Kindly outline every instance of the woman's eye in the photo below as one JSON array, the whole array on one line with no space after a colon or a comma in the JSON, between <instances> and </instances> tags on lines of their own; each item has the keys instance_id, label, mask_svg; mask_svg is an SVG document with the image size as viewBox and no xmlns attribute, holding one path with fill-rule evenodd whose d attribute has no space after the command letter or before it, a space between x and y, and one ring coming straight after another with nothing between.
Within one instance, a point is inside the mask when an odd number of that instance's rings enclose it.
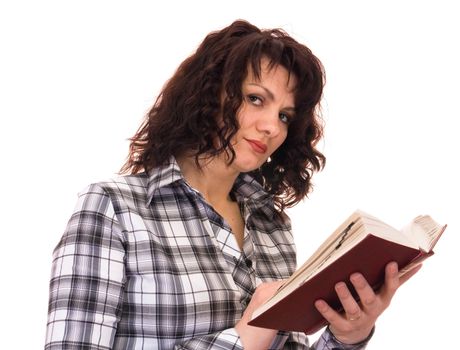
<instances>
[{"instance_id":1,"label":"woman's eye","mask_svg":"<svg viewBox=\"0 0 460 350\"><path fill-rule=\"evenodd\" d=\"M258 105L258 106L262 104L262 99L259 97L255 95L250 95L249 94L248 99L252 104L257 105Z\"/></svg>"},{"instance_id":2,"label":"woman's eye","mask_svg":"<svg viewBox=\"0 0 460 350\"><path fill-rule=\"evenodd\" d=\"M280 120L284 123L289 124L291 120L291 116L285 113L280 113L279 116Z\"/></svg>"}]
</instances>

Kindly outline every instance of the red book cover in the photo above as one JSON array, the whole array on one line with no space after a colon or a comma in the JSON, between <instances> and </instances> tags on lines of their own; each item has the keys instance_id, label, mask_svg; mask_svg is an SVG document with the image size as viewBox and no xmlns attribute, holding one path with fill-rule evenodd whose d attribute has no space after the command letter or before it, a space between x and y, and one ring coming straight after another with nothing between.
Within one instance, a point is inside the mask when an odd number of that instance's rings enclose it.
<instances>
[{"instance_id":1,"label":"red book cover","mask_svg":"<svg viewBox=\"0 0 460 350\"><path fill-rule=\"evenodd\" d=\"M327 324L326 321L316 309L313 302L321 298L337 310L341 311L341 304L335 292L334 287L337 282L342 281L346 283L356 298L358 298L349 280L349 276L356 271L363 274L371 286L376 290L384 283L384 276L385 266L392 261L397 261L400 270L415 261L421 260L433 254L402 245L368 234L362 241L326 268L302 284L295 290L270 308L250 321L250 325L267 328L289 331L299 331L312 334Z\"/></svg>"}]
</instances>

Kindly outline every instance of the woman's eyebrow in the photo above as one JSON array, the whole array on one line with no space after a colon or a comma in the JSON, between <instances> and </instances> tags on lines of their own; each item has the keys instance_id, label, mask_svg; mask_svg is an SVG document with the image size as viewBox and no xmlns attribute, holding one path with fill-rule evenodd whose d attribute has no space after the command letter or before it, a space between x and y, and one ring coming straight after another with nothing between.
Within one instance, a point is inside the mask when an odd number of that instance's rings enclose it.
<instances>
[{"instance_id":1,"label":"woman's eyebrow","mask_svg":"<svg viewBox=\"0 0 460 350\"><path fill-rule=\"evenodd\" d=\"M266 93L269 99L273 101L275 100L275 97L273 93L269 89L264 86L257 83L248 83L248 85L252 86L256 86L263 89ZM295 107L294 107L288 106L290 107L285 107L284 110L295 112Z\"/></svg>"},{"instance_id":2,"label":"woman's eyebrow","mask_svg":"<svg viewBox=\"0 0 460 350\"><path fill-rule=\"evenodd\" d=\"M267 94L269 99L273 100L275 99L274 94L270 91L272 90L270 90L264 86L261 85L257 83L248 83L248 85L255 86L262 88L266 93Z\"/></svg>"}]
</instances>

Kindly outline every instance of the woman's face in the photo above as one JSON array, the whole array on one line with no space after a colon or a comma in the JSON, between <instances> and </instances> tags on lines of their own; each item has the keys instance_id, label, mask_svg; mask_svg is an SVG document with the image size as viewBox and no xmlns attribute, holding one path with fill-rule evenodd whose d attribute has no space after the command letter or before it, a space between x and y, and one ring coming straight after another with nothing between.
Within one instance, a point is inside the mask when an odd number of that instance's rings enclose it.
<instances>
[{"instance_id":1,"label":"woman's face","mask_svg":"<svg viewBox=\"0 0 460 350\"><path fill-rule=\"evenodd\" d=\"M283 66L275 66L269 69L267 59L262 59L261 64L261 72L260 79L256 78L250 68L247 77L242 84L243 101L237 116L240 127L235 136L232 143L236 156L232 166L239 172L246 172L258 169L277 148L283 143L287 136L290 120L294 118L295 108L294 91L296 80L294 76L289 76L288 72Z\"/></svg>"}]
</instances>

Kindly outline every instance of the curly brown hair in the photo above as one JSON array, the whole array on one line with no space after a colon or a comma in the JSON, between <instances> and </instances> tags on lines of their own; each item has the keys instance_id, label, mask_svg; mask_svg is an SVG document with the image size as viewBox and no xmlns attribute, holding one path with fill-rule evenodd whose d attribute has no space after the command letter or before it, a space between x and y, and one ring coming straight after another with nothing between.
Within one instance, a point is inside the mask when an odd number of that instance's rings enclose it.
<instances>
[{"instance_id":1,"label":"curly brown hair","mask_svg":"<svg viewBox=\"0 0 460 350\"><path fill-rule=\"evenodd\" d=\"M238 20L222 30L210 33L199 46L195 53L182 62L173 76L165 85L139 129L131 139L128 158L120 173L136 173L166 164L170 158L192 153L198 159L204 155L211 157L227 151L232 163L235 154L230 141L239 128L237 114L243 100L242 85L250 66L256 78L260 78L262 58L268 58L271 66L281 65L296 77L295 97L295 119L290 123L286 140L271 156L271 161L250 173L269 193L273 194L276 206L281 211L301 201L312 190L311 178L314 172L323 169L326 157L315 147L324 133L320 114L320 104L325 78L323 66L310 49L298 42L281 29L262 30L246 21Z\"/></svg>"}]
</instances>

